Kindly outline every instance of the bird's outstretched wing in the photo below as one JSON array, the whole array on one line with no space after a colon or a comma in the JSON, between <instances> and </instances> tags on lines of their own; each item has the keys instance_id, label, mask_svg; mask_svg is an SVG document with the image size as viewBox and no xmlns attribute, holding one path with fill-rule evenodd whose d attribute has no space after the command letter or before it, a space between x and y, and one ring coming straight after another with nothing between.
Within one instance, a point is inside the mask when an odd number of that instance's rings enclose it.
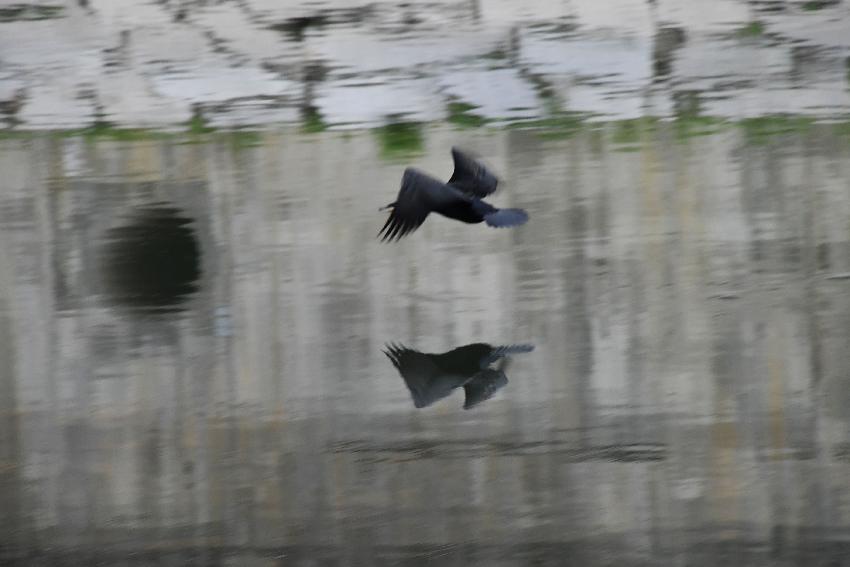
<instances>
[{"instance_id":1,"label":"bird's outstretched wing","mask_svg":"<svg viewBox=\"0 0 850 567\"><path fill-rule=\"evenodd\" d=\"M453 390L469 380L469 377L456 376L445 373L433 363L432 356L397 344L388 344L384 352L398 370L410 392L415 408L424 408L449 395Z\"/></svg>"},{"instance_id":2,"label":"bird's outstretched wing","mask_svg":"<svg viewBox=\"0 0 850 567\"><path fill-rule=\"evenodd\" d=\"M528 215L525 210L517 208L509 208L505 209L498 209L484 216L484 220L488 226L500 228L516 226L524 224L528 219Z\"/></svg>"},{"instance_id":3,"label":"bird's outstretched wing","mask_svg":"<svg viewBox=\"0 0 850 567\"><path fill-rule=\"evenodd\" d=\"M488 367L493 363L500 359L503 359L505 365L508 358L502 358L515 354L532 352L535 347L531 344L514 344L512 345L505 345L494 347L491 350L489 354L482 362L482 367Z\"/></svg>"},{"instance_id":4,"label":"bird's outstretched wing","mask_svg":"<svg viewBox=\"0 0 850 567\"><path fill-rule=\"evenodd\" d=\"M463 192L476 197L482 198L496 191L499 179L479 162L454 146L451 151L454 162L454 172L447 183Z\"/></svg>"},{"instance_id":5,"label":"bird's outstretched wing","mask_svg":"<svg viewBox=\"0 0 850 567\"><path fill-rule=\"evenodd\" d=\"M395 202L390 206L392 210L388 219L378 235L382 241L388 241L397 240L418 228L424 221L432 209L435 196L446 191L445 184L438 180L412 168L407 168L403 175L400 191Z\"/></svg>"}]
</instances>

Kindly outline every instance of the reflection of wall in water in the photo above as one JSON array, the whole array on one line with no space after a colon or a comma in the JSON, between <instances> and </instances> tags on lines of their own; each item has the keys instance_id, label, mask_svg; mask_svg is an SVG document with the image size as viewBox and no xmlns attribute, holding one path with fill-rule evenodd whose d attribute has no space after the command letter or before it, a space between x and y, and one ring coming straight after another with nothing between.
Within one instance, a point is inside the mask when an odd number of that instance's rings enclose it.
<instances>
[{"instance_id":1,"label":"reflection of wall in water","mask_svg":"<svg viewBox=\"0 0 850 567\"><path fill-rule=\"evenodd\" d=\"M0 197L4 219L0 286L12 309L22 415L19 450L30 487L23 509L36 527L53 527L72 540L89 526L137 534L141 545L187 532L199 546L210 533L229 545L276 546L282 541L332 546L479 541L528 542L590 537L621 538L639 549L685 550L707 540L768 541L774 531L793 544L797 526L848 526L846 505L828 495L847 492L846 374L847 362L847 259L848 167L834 158L832 146L794 144L763 161L781 142L738 159L744 139L738 130L671 143L670 132L641 130L637 146L622 152L605 126L567 139L542 141L524 133L431 132L417 164L437 175L449 169L446 147L460 138L484 152L507 180L494 202L530 206L533 222L510 234L429 220L414 237L392 249L373 244L384 194L396 190L403 164L378 163L368 135L264 138L263 147L227 152L217 145L101 147L78 167L103 169L71 182L54 170L49 191L34 174L48 153L43 145L15 152L8 194ZM224 277L213 279L192 309L155 330L99 302L86 248L138 203L169 199L196 220L206 260L213 236L226 245ZM540 347L499 395L464 420L449 411L410 415L409 398L378 350L385 340L418 338L435 350L470 337L540 340ZM754 227L769 221L776 231L761 230L759 239L796 238L802 241L794 261L772 252L766 264L751 261ZM137 179L102 193L107 173L137 175L132 156L155 147L180 159L152 161L148 186ZM234 337L214 336L210 319L215 307L232 305ZM781 167L780 182L746 185L769 167ZM811 275L805 266L825 244L830 254ZM824 391L813 386L812 359L820 365ZM816 199L802 199L803 178L810 178ZM174 171L195 168L185 185ZM61 272L63 286L49 284Z\"/></svg>"},{"instance_id":2,"label":"reflection of wall in water","mask_svg":"<svg viewBox=\"0 0 850 567\"><path fill-rule=\"evenodd\" d=\"M216 353L229 339L213 337L213 309L227 296L215 274L217 259L212 235L211 198L206 182L192 171L191 149L164 148L155 144L112 145L99 142L97 150L85 147L79 156L69 155L77 140L61 144L35 143L26 156L0 150L0 158L14 157L8 190L0 199L0 211L15 222L4 222L0 229L8 262L0 262L0 284L14 301L13 332L20 365L6 366L15 372L17 391L3 387L3 399L15 402L26 424L22 436L21 470L42 488L35 495L8 484L2 495L25 494L26 520L36 526L62 526L63 533L83 534L96 523L95 511L126 520L160 513L158 477L185 464L177 444L162 449L165 438L179 440L198 410L209 405L225 376L219 369L228 367ZM192 221L190 225L202 251L201 281L183 312L149 317L115 305L104 292L103 246L112 229L125 225L136 210L157 201L170 202ZM180 171L168 164L171 151L183 153ZM36 164L48 164L46 176ZM108 445L112 448L104 454L98 449ZM197 470L203 472L205 463L197 463ZM9 514L16 509L10 501Z\"/></svg>"},{"instance_id":3,"label":"reflection of wall in water","mask_svg":"<svg viewBox=\"0 0 850 567\"><path fill-rule=\"evenodd\" d=\"M210 228L210 201L205 182L197 179L105 180L96 176L60 180L53 183L52 224L56 227L53 265L56 269L55 279L60 328L67 330L59 340L78 344L60 351L79 355L60 360L60 366L79 376L78 388L87 383L101 394L95 398L105 406L121 402L115 399L117 384L134 379L138 371L134 357L140 357L144 366L180 367L179 361L188 355L184 348L198 349L202 343L207 357L211 348L213 298L222 291L214 287L216 255ZM201 278L196 284L200 291L189 295L184 312L156 317L144 317L114 300L115 259L110 257L110 246L119 254L134 254L131 246L115 247L115 234L136 222L141 211L158 202L172 205L192 223L188 225L197 239L200 251ZM107 161L129 157L117 148L114 153L104 152ZM134 406L134 400L125 398L124 402ZM117 389L132 388L131 382ZM114 386L107 384L118 379ZM142 235L148 242L150 235Z\"/></svg>"}]
</instances>

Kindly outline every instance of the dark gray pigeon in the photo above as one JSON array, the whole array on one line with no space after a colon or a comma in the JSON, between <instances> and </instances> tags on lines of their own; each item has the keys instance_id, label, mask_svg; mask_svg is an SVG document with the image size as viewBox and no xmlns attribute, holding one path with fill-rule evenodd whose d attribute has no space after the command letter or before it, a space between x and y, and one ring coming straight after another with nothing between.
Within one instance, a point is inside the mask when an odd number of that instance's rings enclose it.
<instances>
[{"instance_id":1,"label":"dark gray pigeon","mask_svg":"<svg viewBox=\"0 0 850 567\"><path fill-rule=\"evenodd\" d=\"M423 353L401 345L389 344L384 352L398 370L410 392L415 408L424 408L447 396L456 388L463 387L465 392L464 409L468 409L490 398L500 388L507 384L508 380L504 372L506 365L506 357L512 354L532 351L534 347L528 344L493 347L484 343L472 343L441 354ZM492 364L504 358L498 369L489 368Z\"/></svg>"},{"instance_id":2,"label":"dark gray pigeon","mask_svg":"<svg viewBox=\"0 0 850 567\"><path fill-rule=\"evenodd\" d=\"M483 222L493 227L510 227L524 224L529 218L525 210L516 208L499 209L482 200L498 187L498 179L480 163L457 148L452 148L454 171L447 184L414 168L407 168L404 172L400 190L396 200L380 210L391 209L390 215L378 236L384 241L397 240L418 228L430 213L434 212L453 219L472 224Z\"/></svg>"}]
</instances>

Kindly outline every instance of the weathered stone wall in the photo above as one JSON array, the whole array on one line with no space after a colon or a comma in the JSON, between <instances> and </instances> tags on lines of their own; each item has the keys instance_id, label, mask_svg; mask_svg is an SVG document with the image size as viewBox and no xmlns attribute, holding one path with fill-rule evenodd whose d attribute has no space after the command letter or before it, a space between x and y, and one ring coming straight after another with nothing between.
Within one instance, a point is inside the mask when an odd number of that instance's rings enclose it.
<instances>
[{"instance_id":1,"label":"weathered stone wall","mask_svg":"<svg viewBox=\"0 0 850 567\"><path fill-rule=\"evenodd\" d=\"M177 127L198 116L213 126L259 126L318 119L331 127L371 126L398 119L430 121L466 113L494 121L513 121L547 116L557 111L588 113L610 119L671 115L686 112L737 118L782 113L832 116L850 111L847 62L850 57L850 6L845 2L716 0L710 3L678 0L555 1L459 0L428 2L303 2L268 0L214 1L44 0L0 9L0 120L19 129L79 128L103 120L120 126Z\"/></svg>"}]
</instances>

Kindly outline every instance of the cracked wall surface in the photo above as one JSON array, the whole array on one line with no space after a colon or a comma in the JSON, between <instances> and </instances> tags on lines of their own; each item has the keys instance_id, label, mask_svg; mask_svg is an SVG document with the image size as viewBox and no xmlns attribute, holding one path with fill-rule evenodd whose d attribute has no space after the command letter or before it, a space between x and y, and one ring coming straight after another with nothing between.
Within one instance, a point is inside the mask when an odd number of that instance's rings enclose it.
<instances>
[{"instance_id":1,"label":"cracked wall surface","mask_svg":"<svg viewBox=\"0 0 850 567\"><path fill-rule=\"evenodd\" d=\"M662 0L575 1L571 2L487 0L419 2L278 2L255 0L209 1L70 0L16 4L0 14L0 115L7 125L22 129L73 128L103 121L126 127L169 128L185 123L200 110L212 126L262 126L303 121L305 108L314 109L331 128L374 126L393 120L430 121L446 118L452 101L469 105L479 117L498 123L541 117L552 112L583 112L602 119L623 119L648 115L666 117L676 114L676 102L684 92L699 102L700 113L733 119L788 112L829 118L850 111L850 84L846 63L850 53L850 6L842 2L788 2L725 0L709 3Z\"/></svg>"}]
</instances>

